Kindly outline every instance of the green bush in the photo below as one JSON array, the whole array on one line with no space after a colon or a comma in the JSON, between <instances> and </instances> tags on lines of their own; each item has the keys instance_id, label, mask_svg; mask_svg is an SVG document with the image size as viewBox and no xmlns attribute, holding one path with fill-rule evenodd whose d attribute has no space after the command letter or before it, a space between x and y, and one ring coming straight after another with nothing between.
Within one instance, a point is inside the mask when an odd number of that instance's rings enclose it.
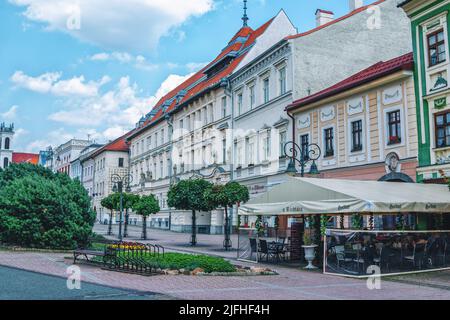
<instances>
[{"instance_id":1,"label":"green bush","mask_svg":"<svg viewBox=\"0 0 450 320\"><path fill-rule=\"evenodd\" d=\"M166 253L162 259L162 257L158 259L152 256L148 256L145 258L146 262L150 263L153 267L157 268L174 270L178 270L183 269L188 271L192 271L198 268L203 269L206 273L219 272L235 272L236 268L229 262L222 258L218 257L214 257L203 255L197 255L174 253Z\"/></svg>"},{"instance_id":2,"label":"green bush","mask_svg":"<svg viewBox=\"0 0 450 320\"><path fill-rule=\"evenodd\" d=\"M95 214L90 207L90 198L80 182L72 180L67 175L56 174L45 168L28 164L12 165L5 170L0 170L0 241L12 245L17 245L25 247L59 249L71 249L87 244L88 240L91 235L95 219Z\"/></svg>"}]
</instances>

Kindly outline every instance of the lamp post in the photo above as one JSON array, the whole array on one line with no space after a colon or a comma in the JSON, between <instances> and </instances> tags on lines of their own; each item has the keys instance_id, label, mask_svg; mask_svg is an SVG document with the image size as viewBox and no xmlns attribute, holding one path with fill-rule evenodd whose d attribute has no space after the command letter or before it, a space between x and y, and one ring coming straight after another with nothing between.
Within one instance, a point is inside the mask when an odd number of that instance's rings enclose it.
<instances>
[{"instance_id":1,"label":"lamp post","mask_svg":"<svg viewBox=\"0 0 450 320\"><path fill-rule=\"evenodd\" d=\"M285 143L284 150L285 154L290 160L286 173L294 175L298 173L296 166L296 162L300 165L301 171L301 177L304 177L305 171L305 166L310 162L312 162L309 174L319 174L316 162L321 156L321 151L320 147L316 144L310 144L306 146L306 150L302 149L298 144L293 141Z\"/></svg>"},{"instance_id":2,"label":"lamp post","mask_svg":"<svg viewBox=\"0 0 450 320\"><path fill-rule=\"evenodd\" d=\"M113 185L112 191L116 193L119 192L120 196L120 207L119 228L119 241L123 241L122 232L122 226L123 206L123 197L124 185L125 187L125 192L129 193L131 190L130 184L133 180L132 176L129 174L123 177L117 174L113 174L111 177L111 181Z\"/></svg>"}]
</instances>

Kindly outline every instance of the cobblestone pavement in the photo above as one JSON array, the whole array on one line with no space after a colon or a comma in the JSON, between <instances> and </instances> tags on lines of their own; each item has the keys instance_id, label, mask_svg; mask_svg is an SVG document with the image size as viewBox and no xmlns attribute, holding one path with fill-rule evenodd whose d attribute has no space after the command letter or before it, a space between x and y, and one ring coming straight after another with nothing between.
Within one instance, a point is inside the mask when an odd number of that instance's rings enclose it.
<instances>
[{"instance_id":1,"label":"cobblestone pavement","mask_svg":"<svg viewBox=\"0 0 450 320\"><path fill-rule=\"evenodd\" d=\"M90 283L143 292L151 292L163 294L167 298L198 300L247 300L251 299L262 300L300 300L323 299L331 300L368 299L372 300L385 299L391 300L400 299L424 299L431 300L450 299L450 291L437 288L433 288L395 282L383 281L381 290L368 290L365 281L324 275L318 272L307 272L293 268L277 267L272 268L280 274L276 276L225 277L221 276L170 276L166 275L147 277L103 270L97 267L88 265L80 265L82 273L82 281ZM64 277L66 276L66 268L72 264L71 259L65 259L69 254L0 251L0 265Z\"/></svg>"}]
</instances>

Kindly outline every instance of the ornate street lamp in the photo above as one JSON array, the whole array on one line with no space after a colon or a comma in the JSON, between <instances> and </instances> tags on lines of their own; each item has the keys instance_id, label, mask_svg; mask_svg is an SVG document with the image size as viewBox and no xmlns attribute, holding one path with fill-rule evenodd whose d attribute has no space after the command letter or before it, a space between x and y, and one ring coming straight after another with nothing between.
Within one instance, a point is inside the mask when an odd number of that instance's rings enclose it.
<instances>
[{"instance_id":1,"label":"ornate street lamp","mask_svg":"<svg viewBox=\"0 0 450 320\"><path fill-rule=\"evenodd\" d=\"M129 174L123 177L117 174L113 174L111 177L111 182L113 185L112 191L115 193L119 192L120 196L120 207L119 228L119 241L123 241L122 232L122 226L123 206L123 197L124 185L125 187L125 192L129 193L131 190L130 184L133 180L132 176Z\"/></svg>"},{"instance_id":2,"label":"ornate street lamp","mask_svg":"<svg viewBox=\"0 0 450 320\"><path fill-rule=\"evenodd\" d=\"M320 147L316 144L309 144L304 151L298 144L293 141L287 142L284 147L284 153L290 160L289 164L287 168L286 173L292 175L296 175L298 172L296 168L296 163L300 164L301 172L300 171L301 177L304 177L305 171L305 166L310 162L312 162L310 169L309 174L314 175L319 174L319 171L317 167L316 162L321 156L321 151Z\"/></svg>"}]
</instances>

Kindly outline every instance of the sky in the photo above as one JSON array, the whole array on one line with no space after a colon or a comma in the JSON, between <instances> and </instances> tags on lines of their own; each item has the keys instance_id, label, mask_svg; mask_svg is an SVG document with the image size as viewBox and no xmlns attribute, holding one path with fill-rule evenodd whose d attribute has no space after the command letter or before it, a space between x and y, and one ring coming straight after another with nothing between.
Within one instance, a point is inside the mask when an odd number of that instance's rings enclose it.
<instances>
[{"instance_id":1,"label":"sky","mask_svg":"<svg viewBox=\"0 0 450 320\"><path fill-rule=\"evenodd\" d=\"M39 152L51 145L55 147L71 138L92 139L99 143L105 143L132 129L141 116L147 114L161 97L217 56L242 25L243 0L4 0L0 1L0 122L14 123L16 132L13 147L16 152ZM318 8L334 11L336 18L349 12L348 0L248 0L249 25L255 29L284 9L300 33L315 27L315 12ZM365 4L373 2L366 0Z\"/></svg>"}]
</instances>

